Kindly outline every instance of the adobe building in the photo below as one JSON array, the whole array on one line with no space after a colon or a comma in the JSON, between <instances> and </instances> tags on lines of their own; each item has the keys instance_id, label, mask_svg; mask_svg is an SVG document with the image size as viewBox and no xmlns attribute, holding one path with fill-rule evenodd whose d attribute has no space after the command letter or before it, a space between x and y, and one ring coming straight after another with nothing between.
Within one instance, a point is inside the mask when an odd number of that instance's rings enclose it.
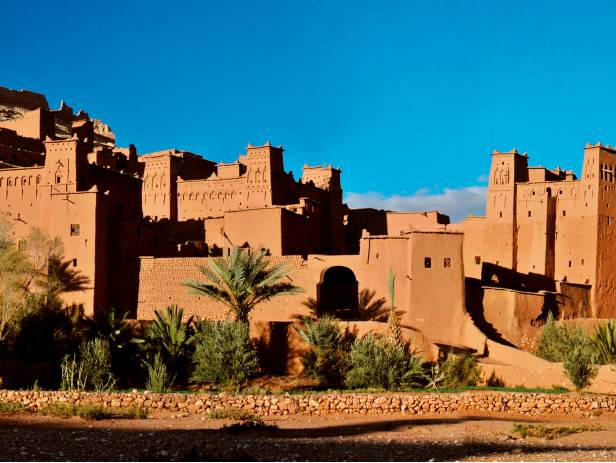
<instances>
[{"instance_id":1,"label":"adobe building","mask_svg":"<svg viewBox=\"0 0 616 463\"><path fill-rule=\"evenodd\" d=\"M368 209L349 209L342 201L341 170L330 166L305 166L299 180L284 169L282 146L250 146L231 163L217 163L185 150L171 149L139 155L135 146L117 147L112 129L82 111L76 114L65 103L57 110L50 109L43 94L0 88L0 211L9 217L15 241L26 250L28 232L37 227L62 240L65 259L90 281L87 291L65 294L65 302L82 304L88 314L113 307L135 318L150 319L156 310L175 303L185 308L189 314L215 319L226 317L226 308L207 299L188 294L181 281L188 278L200 279L198 267L236 247L266 249L273 261L289 265L289 279L305 293L278 298L257 308L252 321L265 327L275 322L290 323L309 312L304 303L308 299L359 314L359 292L373 290L376 298L388 297L387 276L391 270L396 275L395 294L403 328L428 359L442 349L470 349L485 360L484 370L533 386L548 387L563 382L561 369L520 350L550 309L567 318L616 316L616 254L611 239L616 207L616 150L599 145L586 147L580 180L570 171L529 166L526 154L493 152L485 217L469 217L459 224L450 224L447 216L436 212L397 212ZM361 329L383 330L383 322L352 322ZM608 371L601 374L604 388L616 383Z\"/></svg>"},{"instance_id":2,"label":"adobe building","mask_svg":"<svg viewBox=\"0 0 616 463\"><path fill-rule=\"evenodd\" d=\"M139 155L134 145L124 148L115 146L115 136L109 127L81 110L77 115L64 102L58 110L51 110L42 94L0 88L0 211L9 216L15 240L27 247L26 237L32 228L40 228L63 241L65 258L71 261L72 268L90 279L89 290L65 295L67 303L83 304L88 313L115 307L139 318L141 257L176 258L219 256L236 246L266 249L273 256L300 256L305 260L309 254L336 255L358 254L363 229L375 234L401 233L416 229L429 230L432 224L447 224L448 218L437 213L393 213L368 209L353 211L342 202L341 171L331 166L304 166L300 180L284 169L283 148L266 143L262 146L249 145L234 163L217 163L190 152L172 149Z\"/></svg>"},{"instance_id":3,"label":"adobe building","mask_svg":"<svg viewBox=\"0 0 616 463\"><path fill-rule=\"evenodd\" d=\"M614 170L616 163L616 151L610 147L599 144L585 147L581 179L571 171L528 166L528 156L515 150L505 153L495 151L492 156L485 217L467 217L458 229L465 233L464 250L466 275L490 285L532 292L552 292L558 295L560 309L569 318L582 317L605 318L616 317L616 242L612 239L616 206L616 176Z\"/></svg>"}]
</instances>

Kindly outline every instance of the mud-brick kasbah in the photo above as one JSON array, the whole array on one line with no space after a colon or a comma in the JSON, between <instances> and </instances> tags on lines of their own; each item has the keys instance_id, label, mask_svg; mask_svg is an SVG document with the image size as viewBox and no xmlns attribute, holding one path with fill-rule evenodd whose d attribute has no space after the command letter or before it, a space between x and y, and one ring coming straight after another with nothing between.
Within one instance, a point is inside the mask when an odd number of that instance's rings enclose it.
<instances>
[{"instance_id":1,"label":"mud-brick kasbah","mask_svg":"<svg viewBox=\"0 0 616 463\"><path fill-rule=\"evenodd\" d=\"M302 303L311 298L331 308L358 310L360 291L375 291L375 298L388 297L388 272L394 272L396 302L404 332L429 359L447 350L470 350L480 358L485 375L495 374L508 384L547 387L566 382L560 365L541 360L528 351L548 312L591 325L599 319L616 317L616 149L600 144L585 146L579 178L573 171L530 166L526 153L493 151L484 217L471 216L453 225L447 215L434 211L404 212L349 208L342 201L341 170L330 166L304 166L300 179L284 169L282 146L249 144L233 163L219 163L178 148L140 154L135 146L117 147L110 126L64 104L52 110L43 94L0 88L0 211L9 216L15 241L26 247L29 231L35 226L63 240L65 258L91 281L88 291L66 294L66 302L82 304L89 314L112 307L128 311L131 318L150 320L155 311L173 303L202 318L222 319L227 311L212 301L188 294L181 280L200 277L198 267L238 246L268 250L272 260L288 264L290 280L305 292L279 298L258 307L251 317L252 331L283 351L288 370L297 371L299 342L290 325L309 309ZM592 387L605 392L616 392L616 373L603 366ZM359 332L384 329L383 322L348 322ZM485 164L476 167L481 173L490 161L486 152Z\"/></svg>"}]
</instances>

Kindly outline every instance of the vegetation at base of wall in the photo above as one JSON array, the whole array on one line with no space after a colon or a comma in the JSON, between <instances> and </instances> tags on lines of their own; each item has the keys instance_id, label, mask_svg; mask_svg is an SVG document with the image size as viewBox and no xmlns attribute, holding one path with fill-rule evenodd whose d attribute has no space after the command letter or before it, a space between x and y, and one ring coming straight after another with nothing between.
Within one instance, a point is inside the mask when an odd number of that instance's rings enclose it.
<instances>
[{"instance_id":1,"label":"vegetation at base of wall","mask_svg":"<svg viewBox=\"0 0 616 463\"><path fill-rule=\"evenodd\" d=\"M598 370L596 366L593 365L593 353L587 346L581 345L577 345L572 350L567 353L563 365L563 369L566 375L576 388L576 390L581 390L589 386L596 375Z\"/></svg>"},{"instance_id":2,"label":"vegetation at base of wall","mask_svg":"<svg viewBox=\"0 0 616 463\"><path fill-rule=\"evenodd\" d=\"M345 385L350 388L372 388L397 389L401 387L418 386L423 378L422 360L412 352L409 343L404 343L400 345L393 344L389 338L383 338L369 334L364 337L355 341L352 346L349 356L349 370L346 376Z\"/></svg>"},{"instance_id":3,"label":"vegetation at base of wall","mask_svg":"<svg viewBox=\"0 0 616 463\"><path fill-rule=\"evenodd\" d=\"M603 428L596 426L549 426L540 424L518 423L514 423L511 432L514 434L518 434L522 438L532 437L539 438L544 438L549 440L577 433L592 431L601 431Z\"/></svg>"},{"instance_id":4,"label":"vegetation at base of wall","mask_svg":"<svg viewBox=\"0 0 616 463\"><path fill-rule=\"evenodd\" d=\"M61 384L61 388L67 390L91 390L100 392L112 390L115 385L116 381L111 370L111 355L109 343L106 339L100 338L96 338L89 341L85 341L80 347L78 356L71 357L67 355L63 360L61 367L62 380Z\"/></svg>"},{"instance_id":5,"label":"vegetation at base of wall","mask_svg":"<svg viewBox=\"0 0 616 463\"><path fill-rule=\"evenodd\" d=\"M578 346L591 349L591 341L584 331L578 327L572 327L562 324L558 324L554 319L552 313L549 313L545 324L541 333L536 351L536 355L546 360L553 362L564 362L568 354Z\"/></svg>"},{"instance_id":6,"label":"vegetation at base of wall","mask_svg":"<svg viewBox=\"0 0 616 463\"><path fill-rule=\"evenodd\" d=\"M144 409L137 407L112 408L89 404L75 405L55 402L37 410L39 414L61 418L68 418L76 416L89 420L124 419L143 419L147 417L147 413Z\"/></svg>"},{"instance_id":7,"label":"vegetation at base of wall","mask_svg":"<svg viewBox=\"0 0 616 463\"><path fill-rule=\"evenodd\" d=\"M158 353L156 353L152 362L146 365L147 371L147 376L145 384L146 390L157 393L163 393L169 391L173 385L174 379L170 375L166 366L162 359L162 356Z\"/></svg>"},{"instance_id":8,"label":"vegetation at base of wall","mask_svg":"<svg viewBox=\"0 0 616 463\"><path fill-rule=\"evenodd\" d=\"M272 263L268 257L265 250L257 251L249 249L244 249L234 246L229 256L213 259L208 266L202 266L198 268L207 281L203 282L195 280L185 280L181 283L190 289L193 294L204 296L224 304L229 310L229 315L239 322L248 323L250 313L259 304L281 295L302 292L303 290L288 282L284 281L288 275L288 268L284 265Z\"/></svg>"},{"instance_id":9,"label":"vegetation at base of wall","mask_svg":"<svg viewBox=\"0 0 616 463\"><path fill-rule=\"evenodd\" d=\"M322 386L334 387L343 385L349 368L349 353L356 336L347 329L341 330L337 319L330 315L326 315L316 320L307 317L302 319L301 325L296 330L304 342L308 344L309 349L302 359L307 374L319 381Z\"/></svg>"},{"instance_id":10,"label":"vegetation at base of wall","mask_svg":"<svg viewBox=\"0 0 616 463\"><path fill-rule=\"evenodd\" d=\"M14 401L9 401L7 402L0 402L0 414L13 414L24 413L28 411L28 410L22 403Z\"/></svg>"},{"instance_id":11,"label":"vegetation at base of wall","mask_svg":"<svg viewBox=\"0 0 616 463\"><path fill-rule=\"evenodd\" d=\"M481 371L476 357L467 352L459 354L449 353L444 361L440 365L440 371L443 376L442 387L448 389L464 388L470 386L476 386L481 378Z\"/></svg>"},{"instance_id":12,"label":"vegetation at base of wall","mask_svg":"<svg viewBox=\"0 0 616 463\"><path fill-rule=\"evenodd\" d=\"M209 383L218 385L229 384L237 385L253 376L258 370L259 364L256 350L250 341L247 323L237 321L203 321L199 324L195 337L195 349L193 357L194 369L192 376L193 381L199 383Z\"/></svg>"},{"instance_id":13,"label":"vegetation at base of wall","mask_svg":"<svg viewBox=\"0 0 616 463\"><path fill-rule=\"evenodd\" d=\"M155 356L160 356L170 376L174 378L180 384L185 384L190 374L191 364L191 359L194 349L193 342L194 332L194 321L192 316L184 322L184 310L172 304L161 311L155 311L155 317L146 329L143 336L135 341L140 348L145 366L154 365Z\"/></svg>"},{"instance_id":14,"label":"vegetation at base of wall","mask_svg":"<svg viewBox=\"0 0 616 463\"><path fill-rule=\"evenodd\" d=\"M616 321L611 320L594 328L596 329L591 339L592 346L594 350L596 363L603 365L612 365L616 364Z\"/></svg>"}]
</instances>

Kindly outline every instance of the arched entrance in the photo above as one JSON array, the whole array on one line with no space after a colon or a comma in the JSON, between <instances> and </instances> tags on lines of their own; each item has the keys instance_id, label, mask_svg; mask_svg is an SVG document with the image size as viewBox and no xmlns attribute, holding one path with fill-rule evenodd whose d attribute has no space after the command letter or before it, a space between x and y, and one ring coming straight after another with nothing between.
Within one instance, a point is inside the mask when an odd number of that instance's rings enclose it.
<instances>
[{"instance_id":1,"label":"arched entrance","mask_svg":"<svg viewBox=\"0 0 616 463\"><path fill-rule=\"evenodd\" d=\"M343 266L334 266L325 270L321 276L321 280L317 286L317 295L319 307L322 313L330 313L341 319L355 319L358 315L358 282L352 270Z\"/></svg>"}]
</instances>

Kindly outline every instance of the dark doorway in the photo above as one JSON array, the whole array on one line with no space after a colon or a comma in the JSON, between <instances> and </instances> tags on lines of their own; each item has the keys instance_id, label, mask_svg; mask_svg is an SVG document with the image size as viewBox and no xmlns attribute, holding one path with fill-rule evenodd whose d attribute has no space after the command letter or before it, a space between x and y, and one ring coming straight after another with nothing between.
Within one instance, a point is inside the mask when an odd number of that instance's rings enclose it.
<instances>
[{"instance_id":1,"label":"dark doorway","mask_svg":"<svg viewBox=\"0 0 616 463\"><path fill-rule=\"evenodd\" d=\"M329 268L323 272L320 282L317 287L317 294L319 306L324 313L330 313L341 319L355 319L358 315L358 283L353 271L346 267L340 266L335 266Z\"/></svg>"}]
</instances>

